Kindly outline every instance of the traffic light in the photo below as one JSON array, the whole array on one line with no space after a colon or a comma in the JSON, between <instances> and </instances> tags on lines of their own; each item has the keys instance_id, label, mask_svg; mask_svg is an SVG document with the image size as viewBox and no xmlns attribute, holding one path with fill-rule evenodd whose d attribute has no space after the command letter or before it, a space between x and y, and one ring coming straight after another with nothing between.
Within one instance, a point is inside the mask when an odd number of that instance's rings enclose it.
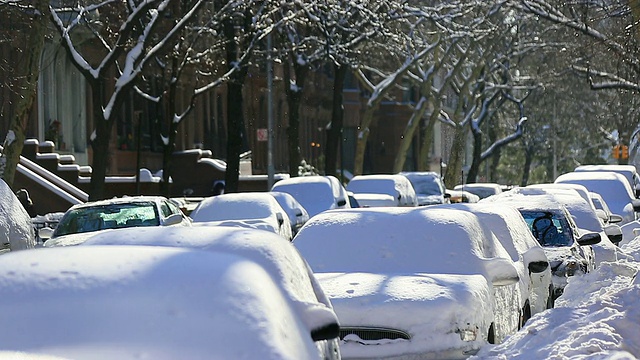
<instances>
[{"instance_id":1,"label":"traffic light","mask_svg":"<svg viewBox=\"0 0 640 360\"><path fill-rule=\"evenodd\" d=\"M620 145L621 147L621 151L620 158L623 159L627 159L629 158L628 147L629 146L624 145Z\"/></svg>"},{"instance_id":2,"label":"traffic light","mask_svg":"<svg viewBox=\"0 0 640 360\"><path fill-rule=\"evenodd\" d=\"M621 154L621 145L617 144L615 146L614 144L612 151L612 155L614 159L619 159Z\"/></svg>"}]
</instances>

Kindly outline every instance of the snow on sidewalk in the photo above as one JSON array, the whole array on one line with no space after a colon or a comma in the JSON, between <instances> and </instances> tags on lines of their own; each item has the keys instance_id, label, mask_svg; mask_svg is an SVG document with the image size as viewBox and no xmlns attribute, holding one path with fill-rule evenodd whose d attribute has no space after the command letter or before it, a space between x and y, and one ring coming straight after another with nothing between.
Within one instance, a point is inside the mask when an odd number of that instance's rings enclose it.
<instances>
[{"instance_id":1,"label":"snow on sidewalk","mask_svg":"<svg viewBox=\"0 0 640 360\"><path fill-rule=\"evenodd\" d=\"M587 275L571 277L563 295L556 301L555 308L536 315L530 319L523 329L506 339L502 344L487 346L471 359L600 359L635 359L640 357L640 279L637 275L640 268L640 236L624 246L623 250L633 257L635 261L602 262L598 269Z\"/></svg>"}]
</instances>

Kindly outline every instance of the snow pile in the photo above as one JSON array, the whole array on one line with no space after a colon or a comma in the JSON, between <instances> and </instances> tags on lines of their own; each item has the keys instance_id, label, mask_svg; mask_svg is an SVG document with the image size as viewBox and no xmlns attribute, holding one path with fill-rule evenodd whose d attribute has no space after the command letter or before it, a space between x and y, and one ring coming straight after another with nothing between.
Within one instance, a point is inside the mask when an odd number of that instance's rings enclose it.
<instances>
[{"instance_id":1,"label":"snow pile","mask_svg":"<svg viewBox=\"0 0 640 360\"><path fill-rule=\"evenodd\" d=\"M604 262L591 274L571 277L564 293L556 302L556 307L533 317L522 330L508 338L500 345L484 347L473 359L533 359L554 358L609 359L635 359L640 356L640 309L637 302L640 297L640 279L637 275L640 268L640 238L636 238L629 245L623 248L628 254L634 257L637 261Z\"/></svg>"}]
</instances>

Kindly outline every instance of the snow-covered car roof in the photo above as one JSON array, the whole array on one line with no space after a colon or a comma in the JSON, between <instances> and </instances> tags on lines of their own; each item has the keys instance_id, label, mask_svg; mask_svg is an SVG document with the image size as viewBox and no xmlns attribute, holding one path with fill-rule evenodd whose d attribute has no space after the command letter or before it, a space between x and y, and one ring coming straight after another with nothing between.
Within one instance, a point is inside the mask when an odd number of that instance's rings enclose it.
<instances>
[{"instance_id":1,"label":"snow-covered car roof","mask_svg":"<svg viewBox=\"0 0 640 360\"><path fill-rule=\"evenodd\" d=\"M514 206L497 206L494 204L486 202L480 202L473 204L466 204L462 203L447 205L453 208L469 211L479 217L480 223L492 232L510 255L513 261L517 261L532 248L538 248L542 249L530 230L519 211ZM539 257L535 259L528 259L528 261L547 261L543 253L538 253Z\"/></svg>"},{"instance_id":2,"label":"snow-covered car roof","mask_svg":"<svg viewBox=\"0 0 640 360\"><path fill-rule=\"evenodd\" d=\"M592 206L595 208L595 206L592 202L591 196L589 194L589 190L584 186L579 184L565 183L542 183L538 184L532 184L527 186L527 188L557 189L573 190L577 191L580 196Z\"/></svg>"},{"instance_id":3,"label":"snow-covered car roof","mask_svg":"<svg viewBox=\"0 0 640 360\"><path fill-rule=\"evenodd\" d=\"M600 172L615 172L620 174L624 176L627 180L632 189L637 185L639 185L640 180L640 176L638 175L636 167L633 165L621 165L607 164L605 165L583 165L579 166L574 169L575 172L583 172L587 171Z\"/></svg>"},{"instance_id":4,"label":"snow-covered car roof","mask_svg":"<svg viewBox=\"0 0 640 360\"><path fill-rule=\"evenodd\" d=\"M413 186L407 177L397 174L374 174L370 175L358 175L352 178L347 185L346 189L356 194L386 194L398 199L400 206L418 206L418 201Z\"/></svg>"},{"instance_id":5,"label":"snow-covered car roof","mask_svg":"<svg viewBox=\"0 0 640 360\"><path fill-rule=\"evenodd\" d=\"M417 196L419 205L428 205L445 203L445 197L446 189L440 175L435 172L426 171L422 172L416 171L399 172L399 174L408 178L413 186Z\"/></svg>"},{"instance_id":6,"label":"snow-covered car roof","mask_svg":"<svg viewBox=\"0 0 640 360\"><path fill-rule=\"evenodd\" d=\"M31 219L27 212L9 186L0 177L0 253L10 250L21 250L34 248L36 243L35 233Z\"/></svg>"},{"instance_id":7,"label":"snow-covered car roof","mask_svg":"<svg viewBox=\"0 0 640 360\"><path fill-rule=\"evenodd\" d=\"M418 208L367 208L335 210L311 218L294 239L294 244L307 260L315 272L363 272L388 273L478 274L483 266L483 258L501 257L509 258L509 254L496 239L485 239L476 217L468 212L450 208L439 208L431 210L427 207ZM326 256L326 248L342 249L330 257ZM455 254L455 256L441 256L444 254Z\"/></svg>"},{"instance_id":8,"label":"snow-covered car roof","mask_svg":"<svg viewBox=\"0 0 640 360\"><path fill-rule=\"evenodd\" d=\"M190 216L195 223L219 222L231 220L232 221L261 220L263 223L270 224L272 232L279 234L288 239L292 239L292 230L290 221L288 216L275 198L267 192L246 192L242 193L231 193L223 194L206 198L200 202L198 206L194 209Z\"/></svg>"},{"instance_id":9,"label":"snow-covered car roof","mask_svg":"<svg viewBox=\"0 0 640 360\"><path fill-rule=\"evenodd\" d=\"M580 184L584 186L590 191L599 193L606 201L613 213L618 214L624 217L626 222L634 219L632 202L635 198L634 194L628 182L623 175L614 172L596 171L584 171L582 172L573 172L560 175L555 181L555 183L569 183Z\"/></svg>"},{"instance_id":10,"label":"snow-covered car roof","mask_svg":"<svg viewBox=\"0 0 640 360\"><path fill-rule=\"evenodd\" d=\"M468 191L462 190L456 190L446 189L446 193L450 195L450 201L453 203L465 202L466 203L475 203L479 202L480 198L479 196L475 194Z\"/></svg>"},{"instance_id":11,"label":"snow-covered car roof","mask_svg":"<svg viewBox=\"0 0 640 360\"><path fill-rule=\"evenodd\" d=\"M324 294L313 286L315 281L305 261L296 250L289 241L270 231L221 226L195 226L191 227L178 227L158 228L148 227L117 229L110 232L97 233L82 244L87 246L102 245L138 245L193 248L201 250L233 253L250 259L261 265L275 278L292 299L302 302L307 302L324 299Z\"/></svg>"},{"instance_id":12,"label":"snow-covered car roof","mask_svg":"<svg viewBox=\"0 0 640 360\"><path fill-rule=\"evenodd\" d=\"M462 190L470 192L476 194L481 199L498 194L502 192L502 185L495 183L469 183L465 184L459 184L454 186L454 190Z\"/></svg>"},{"instance_id":13,"label":"snow-covered car roof","mask_svg":"<svg viewBox=\"0 0 640 360\"><path fill-rule=\"evenodd\" d=\"M315 175L313 176L303 176L280 180L273 185L271 191L285 192L291 194L307 211L310 217L312 217L319 213L330 209L343 208L349 208L347 193L344 187L336 177L332 176L323 176Z\"/></svg>"},{"instance_id":14,"label":"snow-covered car roof","mask_svg":"<svg viewBox=\"0 0 640 360\"><path fill-rule=\"evenodd\" d=\"M400 205L398 199L391 195L386 194L366 193L353 193L353 197L358 203L360 207L396 207Z\"/></svg>"},{"instance_id":15,"label":"snow-covered car roof","mask_svg":"<svg viewBox=\"0 0 640 360\"><path fill-rule=\"evenodd\" d=\"M595 212L595 208L591 202L587 202L575 189L567 188L557 188L550 186L542 187L522 187L511 190L500 195L506 197L516 195L520 195L538 197L542 197L534 201L551 202L557 202L563 204L569 212L578 228L589 231L598 232L603 230L602 224Z\"/></svg>"},{"instance_id":16,"label":"snow-covered car roof","mask_svg":"<svg viewBox=\"0 0 640 360\"><path fill-rule=\"evenodd\" d=\"M236 359L240 358L271 359L300 359L317 358L317 349L306 328L271 275L252 259L228 253L208 252L182 248L123 246L82 246L17 252L5 255L0 260L0 307L12 310L0 312L0 323L13 325L3 333L3 350L28 352L68 358L97 359L138 359L142 357L156 359Z\"/></svg>"}]
</instances>

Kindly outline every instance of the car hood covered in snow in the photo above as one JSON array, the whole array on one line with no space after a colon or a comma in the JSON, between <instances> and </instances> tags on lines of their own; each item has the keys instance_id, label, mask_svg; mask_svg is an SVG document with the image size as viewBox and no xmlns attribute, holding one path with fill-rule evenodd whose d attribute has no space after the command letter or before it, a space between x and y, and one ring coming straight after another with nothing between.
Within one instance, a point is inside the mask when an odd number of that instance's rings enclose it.
<instances>
[{"instance_id":1,"label":"car hood covered in snow","mask_svg":"<svg viewBox=\"0 0 640 360\"><path fill-rule=\"evenodd\" d=\"M489 327L493 319L492 290L486 279L480 275L384 274L362 273L322 273L316 275L326 293L331 298L343 330L343 335L359 328L395 330L406 333L411 339L386 339L378 340L364 339L353 333L346 335L341 343L341 352L344 357L369 358L389 355L408 354L431 354L436 357L463 356L465 352L472 352L484 344Z\"/></svg>"}]
</instances>

